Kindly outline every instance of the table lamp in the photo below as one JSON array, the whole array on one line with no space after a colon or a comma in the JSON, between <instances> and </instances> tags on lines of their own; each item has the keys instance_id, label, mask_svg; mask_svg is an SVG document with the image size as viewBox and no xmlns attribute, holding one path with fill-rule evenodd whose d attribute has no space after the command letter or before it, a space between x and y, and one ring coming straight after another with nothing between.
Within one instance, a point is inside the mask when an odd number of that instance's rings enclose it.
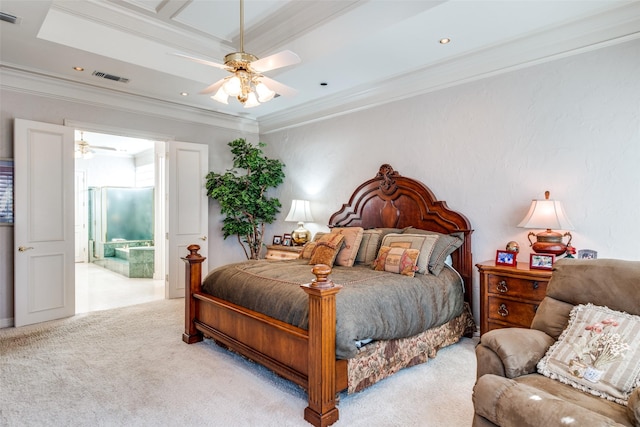
<instances>
[{"instance_id":1,"label":"table lamp","mask_svg":"<svg viewBox=\"0 0 640 427\"><path fill-rule=\"evenodd\" d=\"M569 230L574 230L573 226L565 214L560 201L549 199L550 191L545 191L545 200L532 200L529 211L517 227L533 229L546 229L536 234L531 231L528 235L528 239L534 252L540 253L560 255L565 253L571 241L572 237L568 231L564 235L558 232L552 231L552 229ZM562 240L566 236L570 237L565 245ZM531 236L536 236L536 243L532 242Z\"/></svg>"},{"instance_id":2,"label":"table lamp","mask_svg":"<svg viewBox=\"0 0 640 427\"><path fill-rule=\"evenodd\" d=\"M313 221L310 210L310 202L306 200L300 200L294 199L292 201L290 210L285 220L288 222L297 222L298 228L292 231L292 240L297 245L303 245L312 238L310 231L304 228L304 222L309 222Z\"/></svg>"}]
</instances>

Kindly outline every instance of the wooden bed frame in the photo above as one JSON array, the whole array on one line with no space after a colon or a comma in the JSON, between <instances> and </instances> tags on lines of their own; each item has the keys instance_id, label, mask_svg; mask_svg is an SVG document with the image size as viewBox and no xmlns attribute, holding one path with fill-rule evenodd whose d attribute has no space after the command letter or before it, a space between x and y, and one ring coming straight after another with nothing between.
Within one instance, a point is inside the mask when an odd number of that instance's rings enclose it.
<instances>
[{"instance_id":1,"label":"wooden bed frame","mask_svg":"<svg viewBox=\"0 0 640 427\"><path fill-rule=\"evenodd\" d=\"M304 412L305 420L317 427L329 426L338 420L339 414L336 404L337 393L347 388L347 361L335 359L336 310L335 298L341 287L332 283L327 277L331 270L328 266L314 266L312 271L316 278L301 287L309 296L309 328L305 330L203 293L201 287L203 257L198 254L199 246L191 245L188 249L191 253L183 259L186 263L185 327L183 342L190 343L201 341L205 336L269 368L279 375L303 387L308 393L308 406ZM346 226L401 228L412 226L416 228L444 233L463 232L464 244L452 254L453 265L463 278L465 287L465 301L472 303L472 279L471 226L465 216L449 209L444 201L437 201L430 189L418 181L402 176L384 163L375 177L359 186L341 210L332 215L329 221L329 227Z\"/></svg>"}]
</instances>

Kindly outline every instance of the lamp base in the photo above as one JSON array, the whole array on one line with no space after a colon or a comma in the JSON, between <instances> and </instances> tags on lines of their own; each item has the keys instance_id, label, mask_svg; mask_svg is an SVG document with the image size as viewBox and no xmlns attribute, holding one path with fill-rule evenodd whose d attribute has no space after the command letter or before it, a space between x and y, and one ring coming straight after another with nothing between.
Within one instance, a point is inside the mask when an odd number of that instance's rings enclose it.
<instances>
[{"instance_id":1,"label":"lamp base","mask_svg":"<svg viewBox=\"0 0 640 427\"><path fill-rule=\"evenodd\" d=\"M294 244L298 246L302 246L310 240L311 236L310 231L304 228L302 222L298 222L298 228L292 231L291 235L293 240Z\"/></svg>"},{"instance_id":2,"label":"lamp base","mask_svg":"<svg viewBox=\"0 0 640 427\"><path fill-rule=\"evenodd\" d=\"M562 255L567 251L567 247L570 243L572 238L571 234L568 232L563 235L557 232L546 229L548 230L535 234L531 231L528 236L532 248L535 253ZM568 241L565 245L562 240L566 236L570 236ZM531 242L531 236L536 236L537 241L535 243Z\"/></svg>"}]
</instances>

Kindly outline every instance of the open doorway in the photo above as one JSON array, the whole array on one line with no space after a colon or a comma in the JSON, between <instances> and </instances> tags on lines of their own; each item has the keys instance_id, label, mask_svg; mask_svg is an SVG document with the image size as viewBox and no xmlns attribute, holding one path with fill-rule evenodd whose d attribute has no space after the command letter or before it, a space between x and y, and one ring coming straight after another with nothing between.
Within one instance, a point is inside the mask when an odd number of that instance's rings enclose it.
<instances>
[{"instance_id":1,"label":"open doorway","mask_svg":"<svg viewBox=\"0 0 640 427\"><path fill-rule=\"evenodd\" d=\"M164 144L156 141L79 130L75 131L75 222L76 313L81 313L137 304L165 298L163 242L165 233L162 201L163 183L159 152L164 152Z\"/></svg>"}]
</instances>

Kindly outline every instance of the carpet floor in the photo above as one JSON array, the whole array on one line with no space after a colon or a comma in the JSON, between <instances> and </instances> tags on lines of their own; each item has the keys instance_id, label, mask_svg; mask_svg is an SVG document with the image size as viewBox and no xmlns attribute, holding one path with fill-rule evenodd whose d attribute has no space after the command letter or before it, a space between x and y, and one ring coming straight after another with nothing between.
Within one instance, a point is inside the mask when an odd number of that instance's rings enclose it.
<instances>
[{"instance_id":1,"label":"carpet floor","mask_svg":"<svg viewBox=\"0 0 640 427\"><path fill-rule=\"evenodd\" d=\"M117 309L101 311L26 327L0 329L0 426L301 426L310 426L303 419L303 411L307 405L306 394L296 385L237 355L222 349L209 340L191 346L180 341L183 330L183 300L166 300ZM474 349L476 340L466 339L440 351L436 357L425 364L406 369L359 393L341 396L339 405L340 419L334 426L470 426L473 417L472 394L476 364Z\"/></svg>"}]
</instances>

